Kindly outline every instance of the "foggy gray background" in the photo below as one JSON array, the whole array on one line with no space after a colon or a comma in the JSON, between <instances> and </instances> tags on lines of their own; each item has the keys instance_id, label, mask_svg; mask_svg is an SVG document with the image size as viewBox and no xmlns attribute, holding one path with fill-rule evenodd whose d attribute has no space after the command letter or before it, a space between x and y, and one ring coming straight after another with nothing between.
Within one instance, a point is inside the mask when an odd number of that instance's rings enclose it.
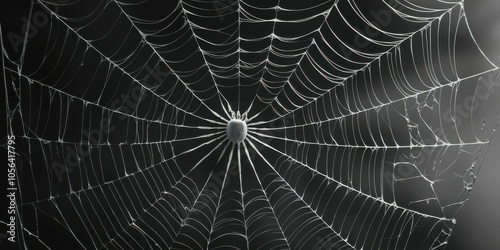
<instances>
[{"instance_id":1,"label":"foggy gray background","mask_svg":"<svg viewBox=\"0 0 500 250\"><path fill-rule=\"evenodd\" d=\"M482 249L486 250L495 249L500 249L500 135L497 126L497 130L492 139L487 153L468 202L464 205L457 218L457 223L449 240L449 245L446 249ZM500 66L500 1L496 0L465 0L465 6L466 14L473 34L483 51L493 63ZM497 117L500 110L500 91L495 91L492 95L490 101L496 103L490 107L497 107L488 111L487 116Z\"/></svg>"}]
</instances>

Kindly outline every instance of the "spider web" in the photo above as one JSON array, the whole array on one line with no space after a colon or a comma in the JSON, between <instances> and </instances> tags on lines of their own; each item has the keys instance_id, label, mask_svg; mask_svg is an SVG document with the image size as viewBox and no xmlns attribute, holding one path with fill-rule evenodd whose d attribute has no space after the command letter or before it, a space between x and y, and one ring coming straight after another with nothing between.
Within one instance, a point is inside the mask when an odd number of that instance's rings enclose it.
<instances>
[{"instance_id":1,"label":"spider web","mask_svg":"<svg viewBox=\"0 0 500 250\"><path fill-rule=\"evenodd\" d=\"M488 97L495 85L497 70L483 55L471 36L461 1L434 2L426 1L303 1L197 0L175 1L93 1L41 0L30 3L28 8L11 14L15 20L25 20L24 24L2 21L2 48L10 133L15 134L18 156L18 247L32 249L365 249L443 249L454 227L456 214L467 200L499 117L487 117L485 110L492 109ZM249 135L241 144L231 144L225 134L225 125L237 111L247 120Z\"/></svg>"}]
</instances>

